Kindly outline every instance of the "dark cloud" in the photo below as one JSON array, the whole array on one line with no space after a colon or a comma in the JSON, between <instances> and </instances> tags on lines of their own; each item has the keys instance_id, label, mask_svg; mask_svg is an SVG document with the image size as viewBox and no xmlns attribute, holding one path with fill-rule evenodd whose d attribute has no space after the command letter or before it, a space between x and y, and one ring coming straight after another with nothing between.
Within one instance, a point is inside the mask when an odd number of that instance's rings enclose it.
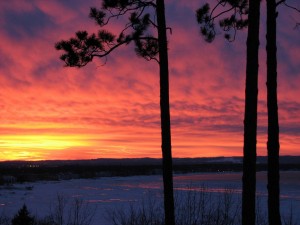
<instances>
[{"instance_id":1,"label":"dark cloud","mask_svg":"<svg viewBox=\"0 0 300 225\"><path fill-rule=\"evenodd\" d=\"M286 113L290 113L294 115L297 115L297 117L300 113L300 102L292 101L279 101L278 106L279 104L279 109L286 112Z\"/></svg>"},{"instance_id":2,"label":"dark cloud","mask_svg":"<svg viewBox=\"0 0 300 225\"><path fill-rule=\"evenodd\" d=\"M5 11L4 15L6 23L4 24L4 28L8 33L9 37L16 40L16 41L21 40L25 37L24 36L30 37L34 36L38 33L42 33L45 28L53 25L49 17L37 8L34 8L36 9L32 11L28 11L21 13L16 12L12 11ZM29 51L31 46L28 46Z\"/></svg>"},{"instance_id":3,"label":"dark cloud","mask_svg":"<svg viewBox=\"0 0 300 225\"><path fill-rule=\"evenodd\" d=\"M280 132L284 134L295 136L299 136L300 134L300 126L298 126L294 124L289 124L291 125L281 125L280 128Z\"/></svg>"}]
</instances>

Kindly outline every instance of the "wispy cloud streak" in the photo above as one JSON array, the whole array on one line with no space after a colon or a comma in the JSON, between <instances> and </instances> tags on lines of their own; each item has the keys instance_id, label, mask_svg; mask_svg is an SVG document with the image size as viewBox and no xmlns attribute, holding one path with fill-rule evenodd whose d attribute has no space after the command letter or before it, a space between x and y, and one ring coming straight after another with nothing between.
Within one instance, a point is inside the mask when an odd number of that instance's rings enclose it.
<instances>
[{"instance_id":1,"label":"wispy cloud streak","mask_svg":"<svg viewBox=\"0 0 300 225\"><path fill-rule=\"evenodd\" d=\"M94 59L94 62L81 69L65 68L59 58L60 53L54 49L55 42L71 37L76 31L85 29L91 32L98 30L96 24L88 18L89 7L99 5L99 1L94 0L84 1L77 0L67 1L24 1L0 1L0 144L1 160L12 159L68 159L110 157L161 157L160 146L159 86L158 66L156 62L147 62L137 57L131 45L120 49L105 60ZM201 5L201 1L166 1L167 21L173 32L168 34L169 44L171 115L172 125L173 152L175 157L219 156L242 155L245 78L246 32L239 33L235 42L228 43L219 36L213 44L206 44L200 35L195 18L195 9ZM284 9L280 9L278 36L278 88L281 141L281 154L299 155L300 135L300 104L299 95L300 71L299 30L294 30L291 24L291 18ZM261 28L259 90L258 147L260 155L266 155L266 106L264 24ZM117 22L109 29L117 30L121 25ZM51 146L43 147L43 143ZM55 147L60 144L61 148Z\"/></svg>"}]
</instances>

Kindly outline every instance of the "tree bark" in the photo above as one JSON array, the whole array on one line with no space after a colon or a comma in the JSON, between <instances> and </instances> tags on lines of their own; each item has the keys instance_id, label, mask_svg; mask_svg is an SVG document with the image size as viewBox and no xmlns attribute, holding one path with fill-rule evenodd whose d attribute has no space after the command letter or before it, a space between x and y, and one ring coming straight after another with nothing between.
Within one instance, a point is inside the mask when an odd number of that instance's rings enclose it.
<instances>
[{"instance_id":1,"label":"tree bark","mask_svg":"<svg viewBox=\"0 0 300 225\"><path fill-rule=\"evenodd\" d=\"M165 225L175 225L174 205L173 186L173 172L172 163L171 140L170 115L169 98L169 82L168 59L167 39L166 32L165 11L164 4L164 0L156 0L157 8L157 15L159 48L160 86L160 98L161 120L162 155L163 167L164 200L165 218Z\"/></svg>"},{"instance_id":2,"label":"tree bark","mask_svg":"<svg viewBox=\"0 0 300 225\"><path fill-rule=\"evenodd\" d=\"M258 76L258 66L259 68L258 60L259 38L260 0L249 0L249 13L248 17L249 21L248 29L247 46L246 78L245 102L244 133L243 179L242 177L243 184L242 201L242 225L255 225L255 209L256 187L256 148L257 126L257 122Z\"/></svg>"},{"instance_id":3,"label":"tree bark","mask_svg":"<svg viewBox=\"0 0 300 225\"><path fill-rule=\"evenodd\" d=\"M266 37L267 43L266 47L267 55L267 97L268 119L268 140L267 144L268 158L268 209L269 225L281 225L280 210L280 201L279 197L280 193L279 182L280 178L279 171L279 151L280 147L279 140L279 127L278 116L277 93L277 62L276 29L276 19L277 15L276 8L276 0L267 0L267 33Z\"/></svg>"}]
</instances>

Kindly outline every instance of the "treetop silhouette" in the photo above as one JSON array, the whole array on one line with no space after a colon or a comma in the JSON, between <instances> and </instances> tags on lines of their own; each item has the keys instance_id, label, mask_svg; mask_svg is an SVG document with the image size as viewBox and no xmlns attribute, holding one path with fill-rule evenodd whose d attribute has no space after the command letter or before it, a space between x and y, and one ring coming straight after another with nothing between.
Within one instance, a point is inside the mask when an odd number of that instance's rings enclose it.
<instances>
[{"instance_id":1,"label":"treetop silhouette","mask_svg":"<svg viewBox=\"0 0 300 225\"><path fill-rule=\"evenodd\" d=\"M118 35L116 35L104 29L100 29L97 34L94 33L89 35L87 31L78 31L75 36L67 41L62 40L55 45L56 49L65 51L60 58L65 62L66 66L73 67L83 67L93 60L94 57L104 58L120 46L129 44L134 41L136 54L147 60L154 60L159 63L160 87L160 99L161 133L162 164L164 191L165 224L171 225L175 225L173 185L172 162L172 154L169 99L169 79L168 58L167 39L166 30L170 28L166 28L164 0L103 0L101 9L91 8L89 15L101 28L108 24L111 19L117 19L122 16L129 15L128 21Z\"/></svg>"},{"instance_id":2,"label":"treetop silhouette","mask_svg":"<svg viewBox=\"0 0 300 225\"><path fill-rule=\"evenodd\" d=\"M33 225L35 224L35 220L33 216L31 216L29 211L28 210L26 205L24 204L22 207L14 217L11 222L12 225Z\"/></svg>"},{"instance_id":3,"label":"treetop silhouette","mask_svg":"<svg viewBox=\"0 0 300 225\"><path fill-rule=\"evenodd\" d=\"M260 7L260 0L218 0L215 6L211 11L209 4L205 4L196 11L197 20L200 25L201 32L207 42L212 42L216 35L215 20L219 18L219 26L225 33L225 38L229 41L234 41L237 31L242 29L248 26L246 60L246 77L245 100L244 129L243 159L242 196L242 225L251 225L255 224L255 209L256 187L256 150L257 124L258 80L258 70L259 62L258 58L259 42L259 29Z\"/></svg>"},{"instance_id":4,"label":"treetop silhouette","mask_svg":"<svg viewBox=\"0 0 300 225\"><path fill-rule=\"evenodd\" d=\"M216 29L216 19L220 19L218 24L225 33L224 37L229 41L235 40L237 30L240 30L248 26L248 20L247 16L249 12L248 4L248 0L219 0L215 6L211 9L208 3L205 4L196 11L196 15L198 24L200 24L200 30L202 34L207 42L212 42L217 34ZM221 19L219 18L225 16Z\"/></svg>"},{"instance_id":5,"label":"treetop silhouette","mask_svg":"<svg viewBox=\"0 0 300 225\"><path fill-rule=\"evenodd\" d=\"M158 26L155 20L151 16L150 11L157 6L153 1L131 0L117 0L113 1L105 0L102 4L102 9L92 8L90 10L89 17L92 19L102 28L108 25L109 21L114 18L118 19L122 15L129 14L128 21L123 29L116 35L105 29L101 29L96 33L88 34L88 31L80 31L76 32L75 37L71 38L67 41L63 40L55 44L56 50L63 50L66 52L59 57L65 62L66 66L75 67L82 67L92 61L94 57L105 57L121 45L127 45L134 41L136 54L147 60L155 59L158 63L157 55L159 50L158 38L153 35L153 30L152 28L157 29Z\"/></svg>"}]
</instances>

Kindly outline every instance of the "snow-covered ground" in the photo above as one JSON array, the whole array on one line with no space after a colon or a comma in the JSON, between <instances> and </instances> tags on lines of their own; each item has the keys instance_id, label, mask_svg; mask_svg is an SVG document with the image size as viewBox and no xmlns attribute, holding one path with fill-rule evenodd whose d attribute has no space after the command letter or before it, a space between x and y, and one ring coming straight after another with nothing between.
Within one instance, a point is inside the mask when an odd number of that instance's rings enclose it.
<instances>
[{"instance_id":1,"label":"snow-covered ground","mask_svg":"<svg viewBox=\"0 0 300 225\"><path fill-rule=\"evenodd\" d=\"M54 207L58 195L63 196L69 202L75 199L81 199L86 203L88 203L90 208L96 212L93 220L95 225L101 221L102 225L111 224L107 220L107 210L118 207L126 207L132 203L141 201L149 196L162 199L162 177L157 175L153 176L112 177L99 178L95 179L80 179L16 184L11 187L0 187L0 216L3 211L6 215L13 216L21 207L25 203L32 214L41 217L48 214ZM205 186L205 192L216 193L224 192L231 188L231 192L240 197L242 184L241 181L242 173L198 173L194 174L174 175L174 188L179 193L192 189L196 191L201 191L203 186ZM281 172L281 206L283 213L288 213L292 205L294 215L299 217L295 219L300 220L300 171ZM266 207L267 195L266 182L266 172L259 172L257 175L257 193L261 200L262 207Z\"/></svg>"}]
</instances>

